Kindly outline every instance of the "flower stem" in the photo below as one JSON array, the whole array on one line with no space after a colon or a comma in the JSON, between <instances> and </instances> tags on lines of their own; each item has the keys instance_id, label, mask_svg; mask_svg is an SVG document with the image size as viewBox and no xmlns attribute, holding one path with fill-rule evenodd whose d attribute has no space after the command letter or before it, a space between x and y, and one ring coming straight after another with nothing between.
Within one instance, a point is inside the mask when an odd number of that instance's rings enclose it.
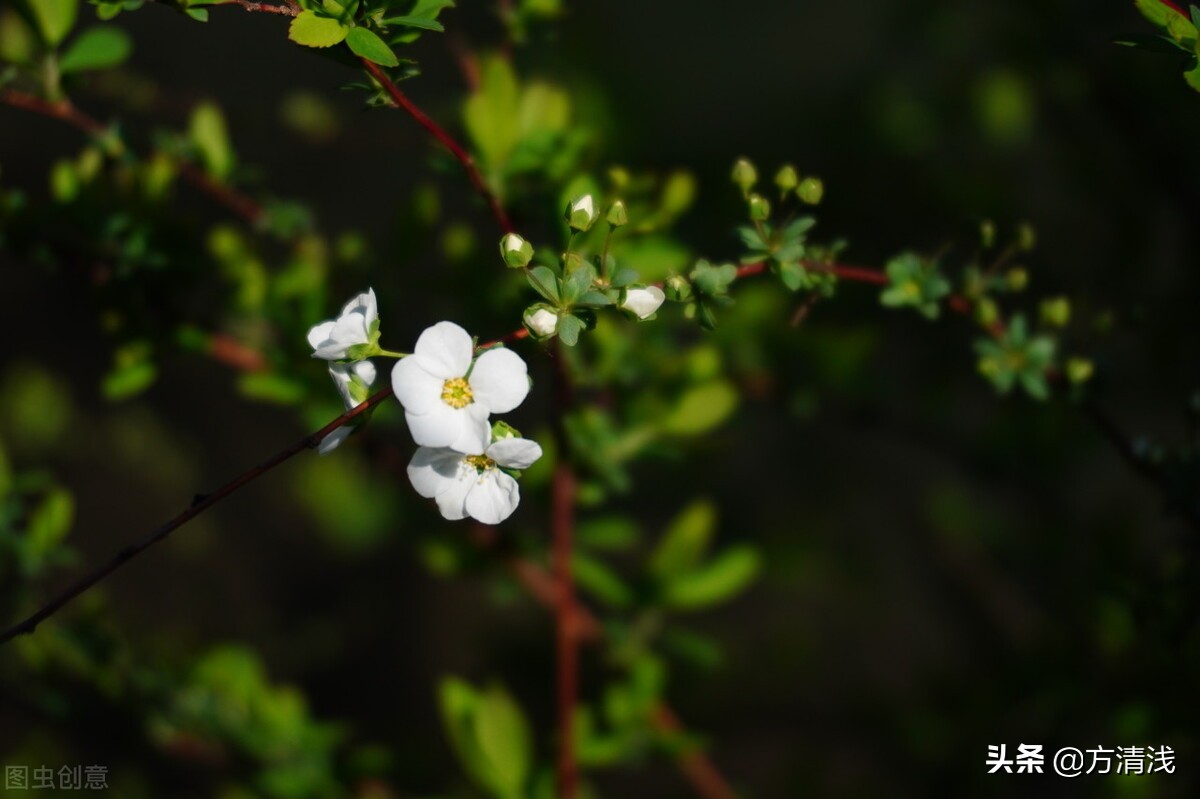
<instances>
[{"instance_id":1,"label":"flower stem","mask_svg":"<svg viewBox=\"0 0 1200 799\"><path fill-rule=\"evenodd\" d=\"M408 357L411 353L396 352L380 348L376 355L380 357L387 357L401 359Z\"/></svg>"}]
</instances>

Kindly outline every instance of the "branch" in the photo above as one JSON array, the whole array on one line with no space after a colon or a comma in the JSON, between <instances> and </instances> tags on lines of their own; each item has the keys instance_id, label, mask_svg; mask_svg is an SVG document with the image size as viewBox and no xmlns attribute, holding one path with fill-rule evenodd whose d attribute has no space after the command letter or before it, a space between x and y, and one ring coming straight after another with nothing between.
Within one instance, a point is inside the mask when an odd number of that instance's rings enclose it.
<instances>
[{"instance_id":1,"label":"branch","mask_svg":"<svg viewBox=\"0 0 1200 799\"><path fill-rule=\"evenodd\" d=\"M469 152L407 97L377 64L363 58L361 60L366 70L392 100L395 106L405 111L455 157L465 170L470 181L476 190L485 201L502 230L506 233L515 231L498 199L488 186Z\"/></svg>"},{"instance_id":2,"label":"branch","mask_svg":"<svg viewBox=\"0 0 1200 799\"><path fill-rule=\"evenodd\" d=\"M242 487L278 466L303 450L314 448L331 433L391 397L393 392L390 387L377 392L355 408L341 415L319 430L306 436L263 462L239 475L208 495L197 495L189 507L139 540L123 547L107 562L70 585L28 618L0 633L0 645L20 635L32 633L41 622L53 615L75 598L95 585L151 546L167 538L171 533Z\"/></svg>"},{"instance_id":3,"label":"branch","mask_svg":"<svg viewBox=\"0 0 1200 799\"><path fill-rule=\"evenodd\" d=\"M575 626L576 606L572 566L572 544L576 495L576 480L570 452L570 440L565 428L565 417L573 403L573 390L561 342L556 340L553 353L554 381L554 435L558 452L553 475L551 505L552 564L555 584L557 719L558 724L559 748L556 767L558 799L573 799L577 796L579 777L575 751L574 712L578 688L578 631Z\"/></svg>"}]
</instances>

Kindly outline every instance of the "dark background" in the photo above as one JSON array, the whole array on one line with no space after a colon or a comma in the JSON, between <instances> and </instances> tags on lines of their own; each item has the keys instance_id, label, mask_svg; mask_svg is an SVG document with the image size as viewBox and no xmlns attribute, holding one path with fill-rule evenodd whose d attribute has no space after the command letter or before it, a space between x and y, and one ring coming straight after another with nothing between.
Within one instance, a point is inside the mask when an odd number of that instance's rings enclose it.
<instances>
[{"instance_id":1,"label":"dark background","mask_svg":"<svg viewBox=\"0 0 1200 799\"><path fill-rule=\"evenodd\" d=\"M715 440L687 462L638 474L646 486L621 502L653 527L697 493L712 494L722 512L722 539L760 542L770 564L760 585L729 608L688 621L728 644L725 666L710 673L676 671L668 694L689 725L712 735L715 762L750 796L1189 796L1197 788L1194 612L1176 566L1196 533L1161 513L1162 495L1133 475L1087 420L1067 403L1000 402L976 375L967 333L954 321L931 327L912 314L880 314L872 289L850 287L771 348L767 380ZM1108 392L1103 402L1132 433L1182 441L1200 347L1194 320L1200 228L1200 103L1169 60L1112 45L1120 33L1148 30L1130 3L952 2L768 2L729 4L661 1L576 3L554 38L521 52L522 67L551 76L582 96L608 141L607 160L639 167L693 169L703 189L682 230L697 252L729 258L738 201L727 180L733 157L752 156L764 171L785 160L826 179L820 230L849 238L848 262L877 265L903 247L969 254L979 218L1035 224L1040 247L1027 261L1037 290L1069 293L1083 310L1112 309L1118 332L1094 343ZM444 785L455 767L438 731L433 686L443 672L505 680L546 730L552 714L551 628L544 613L524 603L496 606L484 581L434 579L415 562L406 532L440 523L401 483L375 477L379 500L401 506L391 534L365 554L332 551L297 498L301 464L291 462L113 577L106 589L125 634L153 652L237 640L260 650L273 677L302 686L318 717L346 720L359 735L397 750L396 786L425 795ZM241 161L259 166L270 191L308 202L327 228L359 227L374 241L386 270L437 270L435 253L418 263L389 261L409 186L426 177L424 135L399 114L362 112L346 70L290 45L277 18L215 8L206 27L156 6L119 18L137 44L131 67L164 86L152 117L180 125L194 100L212 96L225 107ZM220 366L180 358L146 397L114 408L95 396L108 357L84 284L41 276L0 253L3 318L20 334L3 338L4 367L36 359L61 375L81 416L71 446L13 459L52 466L79 497L74 545L94 560L302 431L294 416L238 399ZM1181 757L1177 774L1136 779L981 776L987 743L1059 746L1173 745ZM51 122L0 108L0 163L6 184L42 187L50 160L78 148L78 135ZM462 80L442 41L430 36L415 48L425 73L405 88L436 117L453 122ZM346 123L330 143L298 141L279 123L279 99L299 87L326 95ZM645 773L600 776L614 796L686 795L672 769L660 763ZM420 299L394 292L384 300L392 334L403 342L431 321ZM97 719L85 759L119 761L131 751ZM55 724L0 710L0 748ZM480 42L494 33L481 10L468 3L447 17ZM489 222L451 187L448 197L482 230ZM98 114L116 104L96 87L79 98Z\"/></svg>"}]
</instances>

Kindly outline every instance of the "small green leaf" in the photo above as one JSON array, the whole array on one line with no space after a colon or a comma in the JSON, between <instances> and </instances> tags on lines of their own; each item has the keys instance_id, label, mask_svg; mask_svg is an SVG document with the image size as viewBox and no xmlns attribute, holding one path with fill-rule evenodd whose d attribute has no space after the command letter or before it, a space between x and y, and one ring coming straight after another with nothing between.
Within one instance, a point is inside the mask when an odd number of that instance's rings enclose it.
<instances>
[{"instance_id":1,"label":"small green leaf","mask_svg":"<svg viewBox=\"0 0 1200 799\"><path fill-rule=\"evenodd\" d=\"M350 30L346 36L346 42L352 51L359 56L377 64L387 67L397 66L399 62L395 54L387 44L373 32L363 27L355 27Z\"/></svg>"},{"instance_id":2,"label":"small green leaf","mask_svg":"<svg viewBox=\"0 0 1200 799\"><path fill-rule=\"evenodd\" d=\"M700 499L687 506L671 523L650 557L648 568L651 573L661 578L665 578L680 574L695 568L708 551L716 526L716 509L709 500Z\"/></svg>"},{"instance_id":3,"label":"small green leaf","mask_svg":"<svg viewBox=\"0 0 1200 799\"><path fill-rule=\"evenodd\" d=\"M559 337L566 346L574 346L578 343L579 336L585 327L585 323L579 317L572 314L564 314L559 321L557 331Z\"/></svg>"},{"instance_id":4,"label":"small green leaf","mask_svg":"<svg viewBox=\"0 0 1200 799\"><path fill-rule=\"evenodd\" d=\"M132 49L132 44L128 35L121 29L111 26L99 26L87 30L72 42L60 61L59 68L64 73L113 67L123 62L129 55Z\"/></svg>"},{"instance_id":5,"label":"small green leaf","mask_svg":"<svg viewBox=\"0 0 1200 799\"><path fill-rule=\"evenodd\" d=\"M664 431L672 435L691 436L703 434L715 428L725 421L737 407L739 397L737 392L731 384L721 379L695 386L686 391L672 410L663 417L662 424Z\"/></svg>"},{"instance_id":6,"label":"small green leaf","mask_svg":"<svg viewBox=\"0 0 1200 799\"><path fill-rule=\"evenodd\" d=\"M545 266L538 266L527 271L527 280L537 293L547 300L556 305L560 302L560 296L558 288L558 280L553 270Z\"/></svg>"},{"instance_id":7,"label":"small green leaf","mask_svg":"<svg viewBox=\"0 0 1200 799\"><path fill-rule=\"evenodd\" d=\"M72 495L64 489L56 488L50 491L30 516L25 541L25 552L34 562L41 562L53 548L59 545L69 532L74 516L74 501Z\"/></svg>"},{"instance_id":8,"label":"small green leaf","mask_svg":"<svg viewBox=\"0 0 1200 799\"><path fill-rule=\"evenodd\" d=\"M401 15L384 19L380 24L387 25L398 25L423 29L438 32L444 32L444 26L440 23L433 19L408 15Z\"/></svg>"},{"instance_id":9,"label":"small green leaf","mask_svg":"<svg viewBox=\"0 0 1200 799\"><path fill-rule=\"evenodd\" d=\"M311 10L306 10L295 17L289 27L289 38L300 45L316 48L324 48L333 46L343 41L347 36L349 29L337 20L330 17L322 16Z\"/></svg>"},{"instance_id":10,"label":"small green leaf","mask_svg":"<svg viewBox=\"0 0 1200 799\"><path fill-rule=\"evenodd\" d=\"M475 708L475 734L480 751L489 762L500 791L499 795L516 797L522 795L532 766L532 738L528 724L520 708L505 690L497 686L491 688L479 698Z\"/></svg>"},{"instance_id":11,"label":"small green leaf","mask_svg":"<svg viewBox=\"0 0 1200 799\"><path fill-rule=\"evenodd\" d=\"M132 397L146 390L157 379L157 369L153 362L147 361L137 361L116 367L103 378L101 387L104 397L111 401L121 401Z\"/></svg>"},{"instance_id":12,"label":"small green leaf","mask_svg":"<svg viewBox=\"0 0 1200 799\"><path fill-rule=\"evenodd\" d=\"M202 103L195 108L191 117L189 133L193 144L199 153L207 171L219 179L224 179L232 172L234 157L223 114L214 103Z\"/></svg>"},{"instance_id":13,"label":"small green leaf","mask_svg":"<svg viewBox=\"0 0 1200 799\"><path fill-rule=\"evenodd\" d=\"M744 590L757 576L761 567L761 558L757 550L745 545L731 547L697 570L674 578L665 587L663 599L669 606L683 610L696 610L722 603Z\"/></svg>"},{"instance_id":14,"label":"small green leaf","mask_svg":"<svg viewBox=\"0 0 1200 799\"><path fill-rule=\"evenodd\" d=\"M619 575L603 562L584 553L576 552L572 557L572 570L575 580L582 589L590 593L599 601L610 606L620 608L629 607L634 601L633 591L625 584Z\"/></svg>"},{"instance_id":15,"label":"small green leaf","mask_svg":"<svg viewBox=\"0 0 1200 799\"><path fill-rule=\"evenodd\" d=\"M78 7L78 0L29 0L28 7L47 45L54 48L63 40L73 27L76 19Z\"/></svg>"}]
</instances>

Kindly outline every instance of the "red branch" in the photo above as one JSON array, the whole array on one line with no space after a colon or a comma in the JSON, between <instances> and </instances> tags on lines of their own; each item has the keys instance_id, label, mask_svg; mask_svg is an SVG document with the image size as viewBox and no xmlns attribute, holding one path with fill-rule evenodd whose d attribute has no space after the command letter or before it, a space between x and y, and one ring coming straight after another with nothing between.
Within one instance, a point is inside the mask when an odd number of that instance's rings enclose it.
<instances>
[{"instance_id":1,"label":"red branch","mask_svg":"<svg viewBox=\"0 0 1200 799\"><path fill-rule=\"evenodd\" d=\"M577 796L579 777L575 749L573 717L578 689L578 647L579 631L576 625L576 603L572 566L572 555L576 485L570 442L565 425L565 417L573 403L573 389L561 342L556 340L552 353L554 381L554 434L558 452L553 476L551 500L551 525L552 569L557 589L555 602L557 714L559 745L556 767L558 799L573 799Z\"/></svg>"},{"instance_id":2,"label":"red branch","mask_svg":"<svg viewBox=\"0 0 1200 799\"><path fill-rule=\"evenodd\" d=\"M397 107L404 110L454 156L464 168L470 181L476 190L487 203L494 217L504 232L514 232L513 227L498 199L488 186L469 152L407 97L377 64L363 58L361 60L366 70L389 96Z\"/></svg>"}]
</instances>

